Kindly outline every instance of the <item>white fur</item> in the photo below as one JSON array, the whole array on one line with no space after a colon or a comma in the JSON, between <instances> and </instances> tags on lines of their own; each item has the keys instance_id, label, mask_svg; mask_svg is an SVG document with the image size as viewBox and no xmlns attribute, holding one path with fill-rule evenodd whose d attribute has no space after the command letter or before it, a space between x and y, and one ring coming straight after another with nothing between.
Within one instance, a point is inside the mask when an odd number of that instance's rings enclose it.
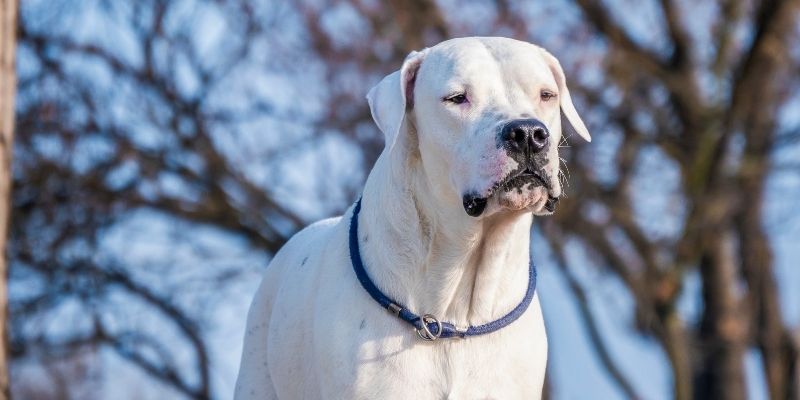
<instances>
[{"instance_id":1,"label":"white fur","mask_svg":"<svg viewBox=\"0 0 800 400\"><path fill-rule=\"evenodd\" d=\"M408 56L401 70L384 79L368 96L374 119L386 136L386 147L369 176L364 189L359 234L362 256L371 279L388 295L418 314L429 313L460 326L481 324L501 317L521 301L527 285L530 231L533 213L542 213L546 198L559 195L557 147L561 133L559 106L579 135L590 138L569 99L562 72L555 58L532 44L499 38L466 38L451 40ZM538 296L520 319L499 331L483 336L424 343L409 325L383 310L360 286L349 260L348 231L352 208L342 217L319 222L298 233L278 252L268 268L249 311L242 360L234 398L239 399L535 399L541 396L547 356L547 342ZM485 213L477 219L466 215L460 197L469 190L488 194L492 186L517 166L494 144L498 125L524 115L542 120L551 131L551 142L547 152L553 181L550 193L539 187L503 195L493 195ZM441 101L445 95L467 88L471 103L458 105ZM554 102L543 102L538 92L545 87L559 94ZM413 84L413 99L406 98L407 89Z\"/></svg>"}]
</instances>

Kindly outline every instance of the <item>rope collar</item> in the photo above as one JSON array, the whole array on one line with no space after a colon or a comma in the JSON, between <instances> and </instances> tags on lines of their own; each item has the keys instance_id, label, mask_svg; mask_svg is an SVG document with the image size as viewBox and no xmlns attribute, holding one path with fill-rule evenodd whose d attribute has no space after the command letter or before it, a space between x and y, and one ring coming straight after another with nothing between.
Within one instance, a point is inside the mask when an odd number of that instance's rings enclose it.
<instances>
[{"instance_id":1,"label":"rope collar","mask_svg":"<svg viewBox=\"0 0 800 400\"><path fill-rule=\"evenodd\" d=\"M349 246L351 262L356 275L362 286L374 300L391 313L402 320L412 325L421 339L432 341L441 338L462 338L491 333L507 326L519 318L526 310L530 304L535 293L536 281L536 269L532 262L529 263L529 282L524 298L516 307L507 314L499 319L482 325L461 328L451 323L441 321L431 314L418 315L412 312L399 303L389 298L375 285L366 272L360 253L358 234L358 217L361 207L361 198L359 198L352 213L349 231Z\"/></svg>"}]
</instances>

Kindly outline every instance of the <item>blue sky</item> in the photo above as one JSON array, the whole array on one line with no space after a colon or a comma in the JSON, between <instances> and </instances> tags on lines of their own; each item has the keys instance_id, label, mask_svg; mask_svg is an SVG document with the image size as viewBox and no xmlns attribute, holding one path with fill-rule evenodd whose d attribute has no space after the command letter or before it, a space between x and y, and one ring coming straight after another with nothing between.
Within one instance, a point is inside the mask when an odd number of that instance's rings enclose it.
<instances>
[{"instance_id":1,"label":"blue sky","mask_svg":"<svg viewBox=\"0 0 800 400\"><path fill-rule=\"evenodd\" d=\"M238 366L247 307L269 257L251 249L242 239L222 231L186 223L156 212L138 209L103 234L101 257L122 258L139 279L166 293L188 310L203 310L202 321L212 351L214 389L220 398L230 398ZM219 131L218 144L231 157L241 160L242 170L262 186L270 189L310 221L328 216L352 202L347 188L358 187L365 177L358 148L334 135L322 139L312 147L276 160L264 160L273 148L311 136L313 127L265 117L237 126L238 132ZM587 338L568 288L551 260L538 231L533 234L532 253L539 270L538 288L550 340L550 369L555 399L624 398L602 369ZM633 331L632 301L621 283L604 271L595 269L579 245L568 244L568 264L585 288L615 360L645 399L671 399L671 380L663 352L655 342ZM800 191L800 168L774 174L769 181L765 223L772 238L785 318L796 328L800 323L800 270L792 262L800 257L800 211L795 204ZM324 97L325 78L320 67L311 64L301 71L277 73L261 66L270 61L267 48L250 63L233 73L224 93L217 93L211 103L232 107L253 97L267 98L280 108L307 115L321 113L321 102L310 101L298 107L292 99ZM636 185L642 190L640 218L647 221L646 230L667 235L674 232L681 208L670 196L679 176L667 160L655 150L641 163ZM137 53L128 33L89 2L56 24L51 16L52 29L68 31L81 40L101 40L135 62ZM564 40L577 14L569 5L548 5L524 11L531 20L531 36L557 54L567 57L576 51ZM109 367L102 370L124 373L97 372L103 377L100 391L112 398L163 398L166 389L158 384L142 384L148 379L106 351L99 356ZM638 40L658 48L663 41L652 7L615 0L620 9L641 7L638 12L618 15ZM225 21L216 17L213 11L194 14L199 47L210 56L224 46ZM603 163L613 156L618 140L587 119L595 140L590 146L593 161L602 174ZM464 7L464 19L457 22L468 31L483 35L481 4L443 1L444 8ZM683 317L691 321L700 310L698 277L689 274L680 306ZM137 309L135 304L125 304L126 314L114 316L122 323L144 329L159 328L161 320ZM747 359L750 399L766 398L756 353ZM128 88L122 88L115 111L123 119L135 122L135 111L128 108ZM142 127L137 130L143 143L157 143L164 134ZM779 153L778 160L791 161L800 157L800 148L796 145ZM30 1L22 12L36 13L48 8L47 2ZM176 343L179 364L191 364L190 355ZM115 86L112 78L94 71L98 85ZM588 67L582 79L599 81L603 77ZM193 77L186 71L180 85L191 92ZM167 190L184 191L179 182L162 182ZM307 180L307 170L318 171L322 181ZM364 93L379 77L363 78ZM785 114L785 124L797 124L797 115ZM704 6L696 6L699 17L691 23L701 25ZM21 52L20 67L32 68ZM327 193L324 202L317 197L322 186ZM78 60L74 68L93 68ZM297 35L291 26L282 34ZM139 391L128 391L134 381ZM602 53L602 49L592 48L585 51ZM338 17L348 22L347 12Z\"/></svg>"}]
</instances>

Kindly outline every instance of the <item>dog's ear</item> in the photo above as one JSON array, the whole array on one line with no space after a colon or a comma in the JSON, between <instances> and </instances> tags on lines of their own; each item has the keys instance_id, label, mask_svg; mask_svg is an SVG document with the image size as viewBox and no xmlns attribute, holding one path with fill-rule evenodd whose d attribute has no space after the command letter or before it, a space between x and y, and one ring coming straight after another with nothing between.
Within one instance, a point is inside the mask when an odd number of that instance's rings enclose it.
<instances>
[{"instance_id":1,"label":"dog's ear","mask_svg":"<svg viewBox=\"0 0 800 400\"><path fill-rule=\"evenodd\" d=\"M591 137L585 125L575 109L568 89L566 83L565 75L559 61L551 54L542 48L539 49L542 54L557 83L559 94L559 102L562 115L566 118L572 129L588 142L591 142Z\"/></svg>"},{"instance_id":2,"label":"dog's ear","mask_svg":"<svg viewBox=\"0 0 800 400\"><path fill-rule=\"evenodd\" d=\"M373 119L385 136L385 145L387 149L391 149L396 141L407 110L413 109L414 87L417 73L427 50L418 51L412 51L406 58L400 70L387 76L369 91L366 97L368 102Z\"/></svg>"}]
</instances>

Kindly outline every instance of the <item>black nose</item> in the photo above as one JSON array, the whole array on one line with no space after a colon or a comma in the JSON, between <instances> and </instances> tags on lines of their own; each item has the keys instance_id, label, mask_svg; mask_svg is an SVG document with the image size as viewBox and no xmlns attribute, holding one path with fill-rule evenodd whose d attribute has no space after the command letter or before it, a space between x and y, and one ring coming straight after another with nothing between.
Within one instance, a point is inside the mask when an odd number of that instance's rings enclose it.
<instances>
[{"instance_id":1,"label":"black nose","mask_svg":"<svg viewBox=\"0 0 800 400\"><path fill-rule=\"evenodd\" d=\"M549 133L546 127L541 121L534 119L519 119L508 122L502 129L501 134L501 139L508 149L525 154L541 152L547 146L549 138Z\"/></svg>"}]
</instances>

